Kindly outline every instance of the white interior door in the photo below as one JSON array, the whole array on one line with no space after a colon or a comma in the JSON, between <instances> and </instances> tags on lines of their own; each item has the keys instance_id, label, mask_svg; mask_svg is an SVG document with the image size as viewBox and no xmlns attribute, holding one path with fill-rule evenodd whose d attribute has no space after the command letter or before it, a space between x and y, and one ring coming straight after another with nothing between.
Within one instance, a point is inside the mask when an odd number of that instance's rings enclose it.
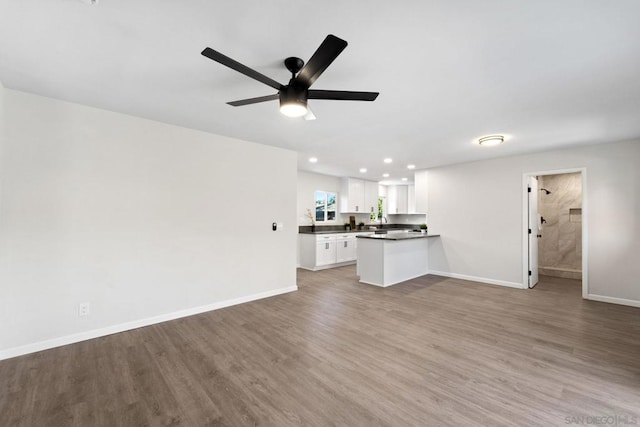
<instances>
[{"instance_id":1,"label":"white interior door","mask_svg":"<svg viewBox=\"0 0 640 427\"><path fill-rule=\"evenodd\" d=\"M533 288L538 282L538 235L540 234L538 216L538 182L537 177L530 175L528 185L528 225L529 261L529 282L528 284L529 288Z\"/></svg>"}]
</instances>

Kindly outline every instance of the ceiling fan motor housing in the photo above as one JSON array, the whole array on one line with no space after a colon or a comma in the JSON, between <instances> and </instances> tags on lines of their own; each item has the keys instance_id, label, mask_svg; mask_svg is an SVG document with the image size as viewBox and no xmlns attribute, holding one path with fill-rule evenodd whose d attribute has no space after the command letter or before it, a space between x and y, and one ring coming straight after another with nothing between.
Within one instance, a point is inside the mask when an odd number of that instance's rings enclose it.
<instances>
[{"instance_id":1,"label":"ceiling fan motor housing","mask_svg":"<svg viewBox=\"0 0 640 427\"><path fill-rule=\"evenodd\" d=\"M290 84L282 88L279 93L280 95L280 102L287 102L302 103L306 106L308 95L308 89L291 83Z\"/></svg>"}]
</instances>

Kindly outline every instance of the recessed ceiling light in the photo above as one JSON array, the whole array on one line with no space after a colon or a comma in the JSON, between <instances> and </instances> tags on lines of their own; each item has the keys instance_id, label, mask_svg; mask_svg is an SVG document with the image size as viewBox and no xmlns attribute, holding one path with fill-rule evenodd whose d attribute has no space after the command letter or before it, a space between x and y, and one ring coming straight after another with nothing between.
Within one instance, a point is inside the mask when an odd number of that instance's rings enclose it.
<instances>
[{"instance_id":1,"label":"recessed ceiling light","mask_svg":"<svg viewBox=\"0 0 640 427\"><path fill-rule=\"evenodd\" d=\"M500 135L491 135L480 138L479 137L478 143L479 145L486 146L494 146L499 145L504 142L504 136Z\"/></svg>"},{"instance_id":2,"label":"recessed ceiling light","mask_svg":"<svg viewBox=\"0 0 640 427\"><path fill-rule=\"evenodd\" d=\"M407 167L407 168L412 170L415 169L416 166L413 164L409 164Z\"/></svg>"},{"instance_id":3,"label":"recessed ceiling light","mask_svg":"<svg viewBox=\"0 0 640 427\"><path fill-rule=\"evenodd\" d=\"M409 179L405 177L404 177L400 179L403 181L407 181Z\"/></svg>"},{"instance_id":4,"label":"recessed ceiling light","mask_svg":"<svg viewBox=\"0 0 640 427\"><path fill-rule=\"evenodd\" d=\"M385 158L384 161L384 163L388 163L386 164L392 163L392 159L390 158Z\"/></svg>"},{"instance_id":5,"label":"recessed ceiling light","mask_svg":"<svg viewBox=\"0 0 640 427\"><path fill-rule=\"evenodd\" d=\"M317 163L318 159L316 157L312 157L308 159L309 161L309 162L313 163Z\"/></svg>"},{"instance_id":6,"label":"recessed ceiling light","mask_svg":"<svg viewBox=\"0 0 640 427\"><path fill-rule=\"evenodd\" d=\"M389 177L390 176L389 173L384 173L382 176L385 178Z\"/></svg>"},{"instance_id":7,"label":"recessed ceiling light","mask_svg":"<svg viewBox=\"0 0 640 427\"><path fill-rule=\"evenodd\" d=\"M366 173L367 171L367 169L365 168L361 168L359 169L360 173Z\"/></svg>"}]
</instances>

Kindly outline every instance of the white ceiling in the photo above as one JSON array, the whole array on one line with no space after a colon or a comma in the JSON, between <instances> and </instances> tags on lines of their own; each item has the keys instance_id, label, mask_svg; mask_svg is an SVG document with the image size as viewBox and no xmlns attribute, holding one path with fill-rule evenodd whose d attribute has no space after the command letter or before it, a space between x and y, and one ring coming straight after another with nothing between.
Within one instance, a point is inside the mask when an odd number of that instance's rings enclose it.
<instances>
[{"instance_id":1,"label":"white ceiling","mask_svg":"<svg viewBox=\"0 0 640 427\"><path fill-rule=\"evenodd\" d=\"M385 171L395 179L411 175L405 168L410 162L421 168L582 144L609 142L640 137L640 0L434 0L393 2L377 0L359 1L258 0L238 1L101 0L93 7L88 0L0 0L0 79L5 87L298 151L299 169L379 180ZM272 89L199 55L207 45L285 84L290 76L280 61L289 55L308 59L329 32L349 41L349 46L316 82L315 89L380 91L376 102L309 101L318 120L289 119L279 114L277 101L235 108L224 102L275 93ZM497 148L478 147L472 140L494 132L509 135L508 142ZM315 166L306 161L311 155L320 158ZM382 164L384 156L395 159L391 166ZM359 174L359 167L369 168L367 174Z\"/></svg>"}]
</instances>

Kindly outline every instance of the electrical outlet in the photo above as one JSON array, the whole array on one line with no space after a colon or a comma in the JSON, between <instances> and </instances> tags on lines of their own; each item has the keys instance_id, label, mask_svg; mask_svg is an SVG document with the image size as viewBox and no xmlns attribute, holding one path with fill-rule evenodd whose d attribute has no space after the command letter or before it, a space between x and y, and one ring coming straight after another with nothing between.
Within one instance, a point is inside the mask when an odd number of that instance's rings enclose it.
<instances>
[{"instance_id":1,"label":"electrical outlet","mask_svg":"<svg viewBox=\"0 0 640 427\"><path fill-rule=\"evenodd\" d=\"M81 316L88 316L90 313L90 304L89 302L79 303L78 315Z\"/></svg>"}]
</instances>

